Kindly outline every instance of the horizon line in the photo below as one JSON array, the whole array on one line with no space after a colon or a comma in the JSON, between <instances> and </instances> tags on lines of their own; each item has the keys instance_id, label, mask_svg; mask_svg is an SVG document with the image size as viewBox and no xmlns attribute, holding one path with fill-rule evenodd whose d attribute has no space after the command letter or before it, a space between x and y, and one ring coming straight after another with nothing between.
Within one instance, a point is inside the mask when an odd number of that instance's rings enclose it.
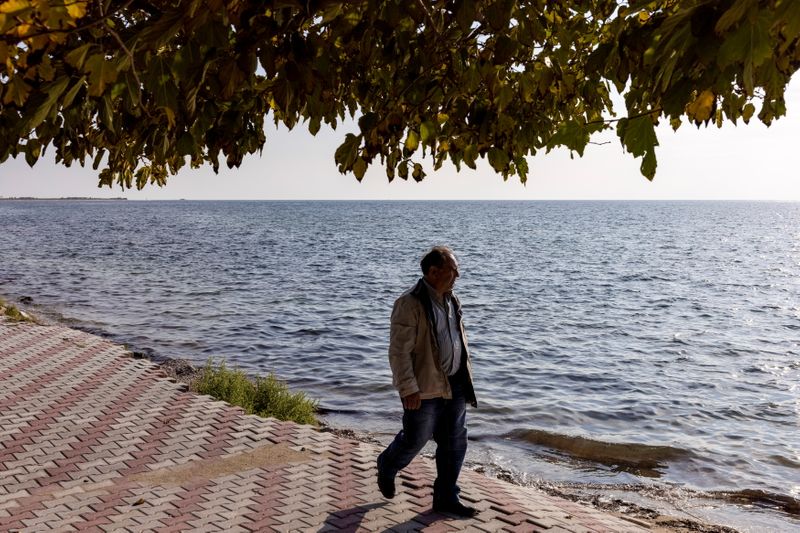
<instances>
[{"instance_id":1,"label":"horizon line","mask_svg":"<svg viewBox=\"0 0 800 533\"><path fill-rule=\"evenodd\" d=\"M110 201L155 202L188 201L200 202L213 201L230 201L235 202L258 201L281 202L376 202L402 202L509 202L753 202L798 203L800 199L748 198L665 198L661 199L647 198L429 198L425 199L415 198L151 198L129 198L120 196L110 197L54 197L24 196L8 197L0 196L0 201L33 201L37 200L48 201Z\"/></svg>"}]
</instances>

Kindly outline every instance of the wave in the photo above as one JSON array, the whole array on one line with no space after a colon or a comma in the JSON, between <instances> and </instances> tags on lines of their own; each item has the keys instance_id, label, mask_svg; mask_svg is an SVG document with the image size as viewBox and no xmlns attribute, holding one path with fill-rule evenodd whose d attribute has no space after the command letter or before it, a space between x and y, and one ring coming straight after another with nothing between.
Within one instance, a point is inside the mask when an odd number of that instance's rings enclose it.
<instances>
[{"instance_id":1,"label":"wave","mask_svg":"<svg viewBox=\"0 0 800 533\"><path fill-rule=\"evenodd\" d=\"M662 467L668 462L686 459L695 456L690 450L669 446L658 446L635 443L616 443L606 442L579 436L573 436L533 429L517 429L502 436L506 438L519 440L560 451L574 458L596 462L601 464L631 467L638 469L651 469Z\"/></svg>"},{"instance_id":2,"label":"wave","mask_svg":"<svg viewBox=\"0 0 800 533\"><path fill-rule=\"evenodd\" d=\"M744 489L735 491L710 491L707 494L713 497L726 500L737 504L750 505L779 509L791 515L800 515L800 499L787 495L773 493L758 489Z\"/></svg>"},{"instance_id":3,"label":"wave","mask_svg":"<svg viewBox=\"0 0 800 533\"><path fill-rule=\"evenodd\" d=\"M644 282L661 281L674 281L674 278L665 275L663 276L655 274L638 273L636 274L626 274L619 277L617 281L624 282L633 282L640 281Z\"/></svg>"},{"instance_id":4,"label":"wave","mask_svg":"<svg viewBox=\"0 0 800 533\"><path fill-rule=\"evenodd\" d=\"M768 457L773 460L774 463L787 467L796 469L800 469L800 461L793 460L793 459L776 454L774 454Z\"/></svg>"}]
</instances>

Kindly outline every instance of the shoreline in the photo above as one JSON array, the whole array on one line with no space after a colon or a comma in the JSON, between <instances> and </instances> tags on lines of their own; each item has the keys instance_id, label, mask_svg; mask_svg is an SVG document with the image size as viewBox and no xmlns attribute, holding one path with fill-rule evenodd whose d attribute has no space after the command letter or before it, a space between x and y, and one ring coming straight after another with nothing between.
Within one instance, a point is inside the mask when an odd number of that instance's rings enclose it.
<instances>
[{"instance_id":1,"label":"shoreline","mask_svg":"<svg viewBox=\"0 0 800 533\"><path fill-rule=\"evenodd\" d=\"M495 465L468 461L464 464L466 468L489 477L517 486L537 489L551 496L586 505L623 519L634 524L660 532L668 533L735 533L739 530L726 526L714 524L702 520L676 516L614 497L610 494L614 489L609 487L606 494L588 495L577 487L570 488L565 484L560 484L543 480L536 482L522 482L514 472ZM103 338L121 347L132 359L142 359L156 364L165 377L182 385L185 390L189 390L189 385L202 371L201 367L197 366L188 359L164 356L135 351L122 343L94 330L87 331L74 324L64 325L53 319L54 325L84 332ZM337 437L375 445L386 445L369 432L332 426L320 417L318 431L332 434ZM27 313L36 325L49 325L50 319L41 320L38 316ZM431 453L420 455L432 457ZM19 303L11 301L12 305Z\"/></svg>"},{"instance_id":2,"label":"shoreline","mask_svg":"<svg viewBox=\"0 0 800 533\"><path fill-rule=\"evenodd\" d=\"M533 487L549 495L578 503L586 504L640 526L664 533L738 533L736 529L730 527L708 523L701 520L672 516L650 508L624 501L618 498L605 499L598 495L588 498L577 490L571 492L562 487L546 481L535 483L523 483L511 471L498 466L466 461L464 467L482 474L520 487ZM195 378L202 373L201 369L186 358L151 357L144 353L130 351L133 358L146 359L158 365L167 377L188 387ZM381 446L386 444L369 432L332 426L320 417L318 431L334 434L338 437ZM432 454L420 454L432 458Z\"/></svg>"}]
</instances>

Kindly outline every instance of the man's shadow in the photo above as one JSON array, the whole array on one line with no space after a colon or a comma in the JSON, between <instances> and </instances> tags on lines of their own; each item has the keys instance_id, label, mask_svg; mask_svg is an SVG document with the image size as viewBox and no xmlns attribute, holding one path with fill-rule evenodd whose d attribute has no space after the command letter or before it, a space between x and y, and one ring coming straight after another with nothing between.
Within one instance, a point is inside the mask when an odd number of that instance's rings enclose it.
<instances>
[{"instance_id":1,"label":"man's shadow","mask_svg":"<svg viewBox=\"0 0 800 533\"><path fill-rule=\"evenodd\" d=\"M320 530L328 530L332 527L343 533L353 533L358 530L366 514L373 509L384 507L387 502L380 502L356 506L348 509L340 510L331 513L321 527ZM398 531L417 531L438 521L449 517L429 509L419 513L414 517L403 523L389 525L383 530L386 532L397 530Z\"/></svg>"},{"instance_id":2,"label":"man's shadow","mask_svg":"<svg viewBox=\"0 0 800 533\"><path fill-rule=\"evenodd\" d=\"M346 509L339 510L331 512L319 530L328 530L332 527L341 532L353 533L358 529L364 517L370 510L385 506L385 502L376 503L360 505Z\"/></svg>"}]
</instances>

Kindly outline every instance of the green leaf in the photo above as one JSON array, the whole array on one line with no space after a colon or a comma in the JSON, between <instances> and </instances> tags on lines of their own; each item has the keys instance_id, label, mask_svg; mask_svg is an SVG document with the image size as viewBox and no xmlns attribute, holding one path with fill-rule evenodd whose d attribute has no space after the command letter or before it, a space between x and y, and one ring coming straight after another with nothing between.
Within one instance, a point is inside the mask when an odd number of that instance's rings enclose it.
<instances>
[{"instance_id":1,"label":"green leaf","mask_svg":"<svg viewBox=\"0 0 800 533\"><path fill-rule=\"evenodd\" d=\"M730 36L726 38L720 47L716 63L722 68L735 64L743 64L742 82L748 95L752 95L755 86L754 69L762 64L773 56L773 46L769 31L771 20L769 14L761 13L755 21L747 21L739 26Z\"/></svg>"},{"instance_id":2,"label":"green leaf","mask_svg":"<svg viewBox=\"0 0 800 533\"><path fill-rule=\"evenodd\" d=\"M178 139L176 145L176 149L179 156L194 155L196 148L196 144L193 136L188 132L184 132Z\"/></svg>"},{"instance_id":3,"label":"green leaf","mask_svg":"<svg viewBox=\"0 0 800 533\"><path fill-rule=\"evenodd\" d=\"M564 146L571 150L577 151L579 155L583 155L585 147L589 140L589 134L584 124L574 120L570 120L560 124L556 132L547 144L547 152L558 146Z\"/></svg>"},{"instance_id":4,"label":"green leaf","mask_svg":"<svg viewBox=\"0 0 800 533\"><path fill-rule=\"evenodd\" d=\"M93 162L92 169L97 170L102 162L105 152L104 150L98 150L98 151L93 160Z\"/></svg>"},{"instance_id":5,"label":"green leaf","mask_svg":"<svg viewBox=\"0 0 800 533\"><path fill-rule=\"evenodd\" d=\"M640 170L641 174L651 181L654 179L657 166L657 160L655 154L655 149L646 152L644 157L640 166Z\"/></svg>"},{"instance_id":6,"label":"green leaf","mask_svg":"<svg viewBox=\"0 0 800 533\"><path fill-rule=\"evenodd\" d=\"M505 35L500 35L497 39L494 46L493 62L496 64L504 64L514 57L517 51L517 42Z\"/></svg>"},{"instance_id":7,"label":"green leaf","mask_svg":"<svg viewBox=\"0 0 800 533\"><path fill-rule=\"evenodd\" d=\"M342 173L351 170L358 156L358 149L361 141L361 137L351 133L346 135L345 141L337 148L335 155L335 161L339 166L339 171Z\"/></svg>"},{"instance_id":8,"label":"green leaf","mask_svg":"<svg viewBox=\"0 0 800 533\"><path fill-rule=\"evenodd\" d=\"M39 106L26 124L24 129L28 131L32 130L42 123L54 108L58 99L64 91L69 83L69 78L63 77L49 84L43 89L47 94L45 101Z\"/></svg>"},{"instance_id":9,"label":"green leaf","mask_svg":"<svg viewBox=\"0 0 800 533\"><path fill-rule=\"evenodd\" d=\"M519 79L520 91L524 102L529 103L534 102L534 96L537 90L538 84L533 78L533 74L529 73L523 73Z\"/></svg>"},{"instance_id":10,"label":"green leaf","mask_svg":"<svg viewBox=\"0 0 800 533\"><path fill-rule=\"evenodd\" d=\"M766 13L761 13L752 28L750 58L754 66L758 67L768 60L773 58L773 44L770 35L771 17Z\"/></svg>"},{"instance_id":11,"label":"green leaf","mask_svg":"<svg viewBox=\"0 0 800 533\"><path fill-rule=\"evenodd\" d=\"M65 61L70 65L78 69L83 69L85 60L88 53L92 46L92 42L81 46L67 53L65 57Z\"/></svg>"},{"instance_id":12,"label":"green leaf","mask_svg":"<svg viewBox=\"0 0 800 533\"><path fill-rule=\"evenodd\" d=\"M747 103L744 107L742 111L742 118L746 124L749 122L755 111L755 106L751 103Z\"/></svg>"},{"instance_id":13,"label":"green leaf","mask_svg":"<svg viewBox=\"0 0 800 533\"><path fill-rule=\"evenodd\" d=\"M529 167L527 161L525 157L518 157L514 159L514 163L521 182L524 184L527 182L527 176L529 171Z\"/></svg>"},{"instance_id":14,"label":"green leaf","mask_svg":"<svg viewBox=\"0 0 800 533\"><path fill-rule=\"evenodd\" d=\"M374 128L378 122L378 115L372 112L368 112L363 114L358 121L359 128L363 134Z\"/></svg>"},{"instance_id":15,"label":"green leaf","mask_svg":"<svg viewBox=\"0 0 800 533\"><path fill-rule=\"evenodd\" d=\"M414 152L418 148L419 142L419 134L413 130L409 130L404 145L405 149L410 152Z\"/></svg>"},{"instance_id":16,"label":"green leaf","mask_svg":"<svg viewBox=\"0 0 800 533\"><path fill-rule=\"evenodd\" d=\"M398 169L398 173L400 178L404 180L408 180L408 166L406 162L403 162L399 164Z\"/></svg>"},{"instance_id":17,"label":"green leaf","mask_svg":"<svg viewBox=\"0 0 800 533\"><path fill-rule=\"evenodd\" d=\"M732 6L719 18L715 26L715 32L718 34L722 34L741 20L745 15L757 2L757 0L736 0Z\"/></svg>"},{"instance_id":18,"label":"green leaf","mask_svg":"<svg viewBox=\"0 0 800 533\"><path fill-rule=\"evenodd\" d=\"M422 168L421 164L417 163L414 163L413 169L412 176L415 180L415 181L419 182L423 180L425 176L425 173Z\"/></svg>"},{"instance_id":19,"label":"green leaf","mask_svg":"<svg viewBox=\"0 0 800 533\"><path fill-rule=\"evenodd\" d=\"M126 72L124 83L126 95L132 109L140 106L140 90L139 84L132 72Z\"/></svg>"},{"instance_id":20,"label":"green leaf","mask_svg":"<svg viewBox=\"0 0 800 533\"><path fill-rule=\"evenodd\" d=\"M187 80L192 79L197 72L198 69L202 68L202 56L198 44L194 43L181 47L181 48L175 52L171 66L172 72L175 78Z\"/></svg>"},{"instance_id":21,"label":"green leaf","mask_svg":"<svg viewBox=\"0 0 800 533\"><path fill-rule=\"evenodd\" d=\"M13 103L18 107L22 107L27 101L31 88L20 76L13 76L6 88L5 94L3 96L3 103L7 105Z\"/></svg>"},{"instance_id":22,"label":"green leaf","mask_svg":"<svg viewBox=\"0 0 800 533\"><path fill-rule=\"evenodd\" d=\"M785 52L794 42L800 33L800 2L789 0L784 0L780 6L778 16L780 21L784 23L781 33L785 36L786 41L782 47L781 52Z\"/></svg>"},{"instance_id":23,"label":"green leaf","mask_svg":"<svg viewBox=\"0 0 800 533\"><path fill-rule=\"evenodd\" d=\"M697 123L707 121L712 115L716 109L716 95L710 90L704 90L697 95L693 101L686 106L686 113L689 118Z\"/></svg>"},{"instance_id":24,"label":"green leaf","mask_svg":"<svg viewBox=\"0 0 800 533\"><path fill-rule=\"evenodd\" d=\"M456 21L461 30L466 33L470 31L475 20L476 14L476 2L469 0L462 0L456 11Z\"/></svg>"},{"instance_id":25,"label":"green leaf","mask_svg":"<svg viewBox=\"0 0 800 533\"><path fill-rule=\"evenodd\" d=\"M110 94L104 94L102 98L103 106L100 116L103 122L110 131L113 132L115 131L115 127L114 123L115 119L115 114L114 112Z\"/></svg>"},{"instance_id":26,"label":"green leaf","mask_svg":"<svg viewBox=\"0 0 800 533\"><path fill-rule=\"evenodd\" d=\"M648 115L630 119L621 119L618 125L618 135L627 151L631 153L636 157L640 157L644 156L640 169L643 175L651 180L654 176L656 167L655 148L658 144L652 118Z\"/></svg>"},{"instance_id":27,"label":"green leaf","mask_svg":"<svg viewBox=\"0 0 800 533\"><path fill-rule=\"evenodd\" d=\"M342 12L342 5L338 3L331 3L325 7L323 13L323 17L321 21L322 25L327 24L335 20Z\"/></svg>"},{"instance_id":28,"label":"green leaf","mask_svg":"<svg viewBox=\"0 0 800 533\"><path fill-rule=\"evenodd\" d=\"M507 84L503 84L500 89L496 98L496 102L498 110L503 111L510 104L515 100L516 94L514 90L511 86Z\"/></svg>"},{"instance_id":29,"label":"green leaf","mask_svg":"<svg viewBox=\"0 0 800 533\"><path fill-rule=\"evenodd\" d=\"M484 10L484 14L492 30L497 31L504 29L508 26L511 18L511 12L514 4L514 0L498 0L488 5Z\"/></svg>"},{"instance_id":30,"label":"green leaf","mask_svg":"<svg viewBox=\"0 0 800 533\"><path fill-rule=\"evenodd\" d=\"M52 81L56 73L49 56L45 56L40 64L38 68L38 72L40 79L48 81Z\"/></svg>"},{"instance_id":31,"label":"green leaf","mask_svg":"<svg viewBox=\"0 0 800 533\"><path fill-rule=\"evenodd\" d=\"M475 162L476 162L478 155L477 145L471 144L464 148L463 156L464 162L469 168L475 170L476 166Z\"/></svg>"},{"instance_id":32,"label":"green leaf","mask_svg":"<svg viewBox=\"0 0 800 533\"><path fill-rule=\"evenodd\" d=\"M65 95L62 101L62 107L67 108L71 106L75 97L80 89L83 87L86 80L86 76L85 75L78 79L75 83Z\"/></svg>"},{"instance_id":33,"label":"green leaf","mask_svg":"<svg viewBox=\"0 0 800 533\"><path fill-rule=\"evenodd\" d=\"M149 165L141 168L136 172L135 177L138 189L143 188L145 184L149 181L152 175L152 169Z\"/></svg>"},{"instance_id":34,"label":"green leaf","mask_svg":"<svg viewBox=\"0 0 800 533\"><path fill-rule=\"evenodd\" d=\"M103 54L94 54L88 58L85 64L86 69L89 73L89 95L97 97L104 94L107 85L115 82L117 77L117 72L112 62L107 60Z\"/></svg>"},{"instance_id":35,"label":"green leaf","mask_svg":"<svg viewBox=\"0 0 800 533\"><path fill-rule=\"evenodd\" d=\"M503 150L493 147L488 152L488 160L493 169L498 172L506 171L509 163L509 158L507 153Z\"/></svg>"},{"instance_id":36,"label":"green leaf","mask_svg":"<svg viewBox=\"0 0 800 533\"><path fill-rule=\"evenodd\" d=\"M308 129L310 133L314 136L318 133L321 127L321 122L320 117L314 115L309 121Z\"/></svg>"},{"instance_id":37,"label":"green leaf","mask_svg":"<svg viewBox=\"0 0 800 533\"><path fill-rule=\"evenodd\" d=\"M717 60L718 67L724 68L730 65L743 60L749 54L751 29L748 24L744 24L729 36L726 37L719 49Z\"/></svg>"},{"instance_id":38,"label":"green leaf","mask_svg":"<svg viewBox=\"0 0 800 533\"><path fill-rule=\"evenodd\" d=\"M145 83L147 87L152 93L157 107L163 110L171 127L174 126L178 108L177 97L177 88L173 80L171 71L168 63L163 57L157 56L151 62L151 68Z\"/></svg>"},{"instance_id":39,"label":"green leaf","mask_svg":"<svg viewBox=\"0 0 800 533\"><path fill-rule=\"evenodd\" d=\"M363 178L367 169L367 162L359 156L353 165L353 172L357 180L360 182Z\"/></svg>"},{"instance_id":40,"label":"green leaf","mask_svg":"<svg viewBox=\"0 0 800 533\"><path fill-rule=\"evenodd\" d=\"M425 121L420 125L421 141L424 144L430 144L436 139L437 129L436 125L431 121Z\"/></svg>"},{"instance_id":41,"label":"green leaf","mask_svg":"<svg viewBox=\"0 0 800 533\"><path fill-rule=\"evenodd\" d=\"M25 153L25 157L26 161L30 167L33 167L38 160L41 152L41 145L38 141L34 140L29 140L24 149Z\"/></svg>"},{"instance_id":42,"label":"green leaf","mask_svg":"<svg viewBox=\"0 0 800 533\"><path fill-rule=\"evenodd\" d=\"M618 135L627 151L638 157L644 155L645 152L657 144L657 140L653 123L650 117L646 115L630 119L624 118L619 121L618 126Z\"/></svg>"}]
</instances>

